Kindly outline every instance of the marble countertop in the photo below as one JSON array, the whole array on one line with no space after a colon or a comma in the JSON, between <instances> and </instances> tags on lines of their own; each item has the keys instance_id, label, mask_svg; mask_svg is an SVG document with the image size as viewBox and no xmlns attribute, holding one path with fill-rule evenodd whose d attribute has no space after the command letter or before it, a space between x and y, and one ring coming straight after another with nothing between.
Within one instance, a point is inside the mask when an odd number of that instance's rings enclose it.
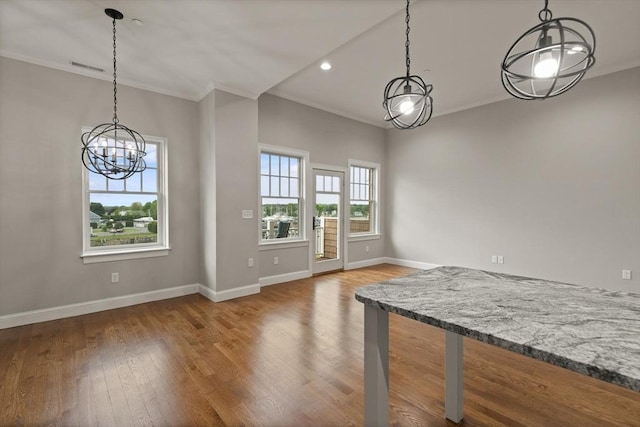
<instances>
[{"instance_id":1,"label":"marble countertop","mask_svg":"<svg viewBox=\"0 0 640 427\"><path fill-rule=\"evenodd\" d=\"M355 298L360 302L519 353L636 391L640 391L640 294L617 292L562 283L457 267L444 266L356 289Z\"/></svg>"}]
</instances>

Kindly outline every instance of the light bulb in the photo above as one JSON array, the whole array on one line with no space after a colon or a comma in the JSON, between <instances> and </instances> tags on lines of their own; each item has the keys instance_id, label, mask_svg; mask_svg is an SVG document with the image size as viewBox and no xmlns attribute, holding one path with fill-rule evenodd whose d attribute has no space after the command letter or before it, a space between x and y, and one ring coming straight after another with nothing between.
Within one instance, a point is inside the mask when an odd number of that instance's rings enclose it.
<instances>
[{"instance_id":1,"label":"light bulb","mask_svg":"<svg viewBox=\"0 0 640 427\"><path fill-rule=\"evenodd\" d=\"M552 77L557 73L558 69L558 62L553 56L551 51L547 51L539 55L538 61L534 67L534 73L535 77L544 78Z\"/></svg>"},{"instance_id":2,"label":"light bulb","mask_svg":"<svg viewBox=\"0 0 640 427\"><path fill-rule=\"evenodd\" d=\"M570 50L566 52L571 55L575 54L579 52L582 52L583 50L582 46L574 46L574 47L570 49Z\"/></svg>"},{"instance_id":3,"label":"light bulb","mask_svg":"<svg viewBox=\"0 0 640 427\"><path fill-rule=\"evenodd\" d=\"M399 109L401 113L406 115L411 114L414 110L414 104L411 100L407 99L400 103L399 108Z\"/></svg>"}]
</instances>

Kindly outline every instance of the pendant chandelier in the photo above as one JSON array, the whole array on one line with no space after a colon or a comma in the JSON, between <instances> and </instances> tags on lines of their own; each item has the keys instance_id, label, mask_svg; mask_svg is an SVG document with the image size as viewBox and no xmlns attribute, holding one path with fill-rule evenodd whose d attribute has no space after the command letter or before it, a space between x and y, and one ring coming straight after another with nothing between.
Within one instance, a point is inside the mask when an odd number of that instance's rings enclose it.
<instances>
[{"instance_id":1,"label":"pendant chandelier","mask_svg":"<svg viewBox=\"0 0 640 427\"><path fill-rule=\"evenodd\" d=\"M142 172L146 167L145 158L145 139L137 132L119 123L117 115L117 85L116 80L117 76L116 57L116 20L123 19L123 13L113 9L105 9L105 14L113 19L113 97L114 105L112 122L100 124L90 131L83 134L81 138L82 144L82 160L85 168L94 173L101 174L109 179L118 180L123 180L138 172Z\"/></svg>"},{"instance_id":2,"label":"pendant chandelier","mask_svg":"<svg viewBox=\"0 0 640 427\"><path fill-rule=\"evenodd\" d=\"M503 87L514 97L527 100L544 99L562 94L576 85L595 62L595 36L590 26L582 20L571 18L560 18L552 19L552 14L548 7L548 0L545 0L545 5L538 15L541 23L528 30L511 46L502 63L501 71Z\"/></svg>"},{"instance_id":3,"label":"pendant chandelier","mask_svg":"<svg viewBox=\"0 0 640 427\"><path fill-rule=\"evenodd\" d=\"M431 118L432 112L433 100L430 95L433 88L432 84L426 85L422 78L418 76L410 74L409 35L410 31L409 20L410 22L409 5L410 1L407 0L406 11L406 40L405 44L406 52L406 76L398 77L390 81L385 87L383 106L386 110L385 121L390 121L397 129L412 129L423 125Z\"/></svg>"}]
</instances>

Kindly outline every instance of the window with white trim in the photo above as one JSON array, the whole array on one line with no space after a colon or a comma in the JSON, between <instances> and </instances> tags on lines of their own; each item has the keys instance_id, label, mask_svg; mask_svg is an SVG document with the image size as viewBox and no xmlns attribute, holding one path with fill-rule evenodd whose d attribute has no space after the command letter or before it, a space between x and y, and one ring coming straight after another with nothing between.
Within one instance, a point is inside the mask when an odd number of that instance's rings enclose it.
<instances>
[{"instance_id":1,"label":"window with white trim","mask_svg":"<svg viewBox=\"0 0 640 427\"><path fill-rule=\"evenodd\" d=\"M304 177L304 157L268 148L261 148L260 157L260 190L262 218L261 235L261 241L273 241L285 239L296 240L303 237L301 216L303 209L302 198Z\"/></svg>"},{"instance_id":2,"label":"window with white trim","mask_svg":"<svg viewBox=\"0 0 640 427\"><path fill-rule=\"evenodd\" d=\"M349 231L350 235L378 234L378 191L377 187L379 166L374 163L350 161L350 218Z\"/></svg>"},{"instance_id":3,"label":"window with white trim","mask_svg":"<svg viewBox=\"0 0 640 427\"><path fill-rule=\"evenodd\" d=\"M144 136L146 143L146 169L123 180L113 180L83 168L83 257L144 252L156 250L168 250L168 227L166 153L166 139L157 137Z\"/></svg>"}]
</instances>

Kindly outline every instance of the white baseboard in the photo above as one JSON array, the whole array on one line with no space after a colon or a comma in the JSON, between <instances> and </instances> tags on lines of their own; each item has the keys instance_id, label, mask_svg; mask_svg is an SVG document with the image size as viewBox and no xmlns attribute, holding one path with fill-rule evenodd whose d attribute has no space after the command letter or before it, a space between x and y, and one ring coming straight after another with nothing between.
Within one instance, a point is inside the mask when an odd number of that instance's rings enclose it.
<instances>
[{"instance_id":1,"label":"white baseboard","mask_svg":"<svg viewBox=\"0 0 640 427\"><path fill-rule=\"evenodd\" d=\"M139 304L197 293L200 286L202 286L198 284L187 285L128 295L108 298L61 306L24 312L0 316L0 329L8 328L70 317L92 313Z\"/></svg>"},{"instance_id":2,"label":"white baseboard","mask_svg":"<svg viewBox=\"0 0 640 427\"><path fill-rule=\"evenodd\" d=\"M388 257L384 257L384 262L386 263L419 269L426 270L436 268L441 266L441 265L429 263L400 259Z\"/></svg>"},{"instance_id":3,"label":"white baseboard","mask_svg":"<svg viewBox=\"0 0 640 427\"><path fill-rule=\"evenodd\" d=\"M220 302L232 299L251 295L256 294L260 292L260 284L254 284L221 291L216 291L202 285L199 285L199 293L208 299L214 302Z\"/></svg>"},{"instance_id":4,"label":"white baseboard","mask_svg":"<svg viewBox=\"0 0 640 427\"><path fill-rule=\"evenodd\" d=\"M263 277L259 279L260 286L262 287L301 279L308 278L312 276L311 272L308 270L294 272Z\"/></svg>"},{"instance_id":5,"label":"white baseboard","mask_svg":"<svg viewBox=\"0 0 640 427\"><path fill-rule=\"evenodd\" d=\"M171 298L197 293L201 294L212 301L219 302L260 293L260 287L311 277L311 272L307 270L264 277L259 279L259 283L222 291L216 291L199 284L193 284L97 300L0 316L0 329L8 328L70 317ZM360 268L386 263L420 269L432 269L440 266L435 264L385 257L348 263L345 270Z\"/></svg>"},{"instance_id":6,"label":"white baseboard","mask_svg":"<svg viewBox=\"0 0 640 427\"><path fill-rule=\"evenodd\" d=\"M346 264L345 269L346 270L350 270L355 269L372 266L382 264L386 262L386 258L382 257L378 258L375 258L366 260L351 262Z\"/></svg>"}]
</instances>

